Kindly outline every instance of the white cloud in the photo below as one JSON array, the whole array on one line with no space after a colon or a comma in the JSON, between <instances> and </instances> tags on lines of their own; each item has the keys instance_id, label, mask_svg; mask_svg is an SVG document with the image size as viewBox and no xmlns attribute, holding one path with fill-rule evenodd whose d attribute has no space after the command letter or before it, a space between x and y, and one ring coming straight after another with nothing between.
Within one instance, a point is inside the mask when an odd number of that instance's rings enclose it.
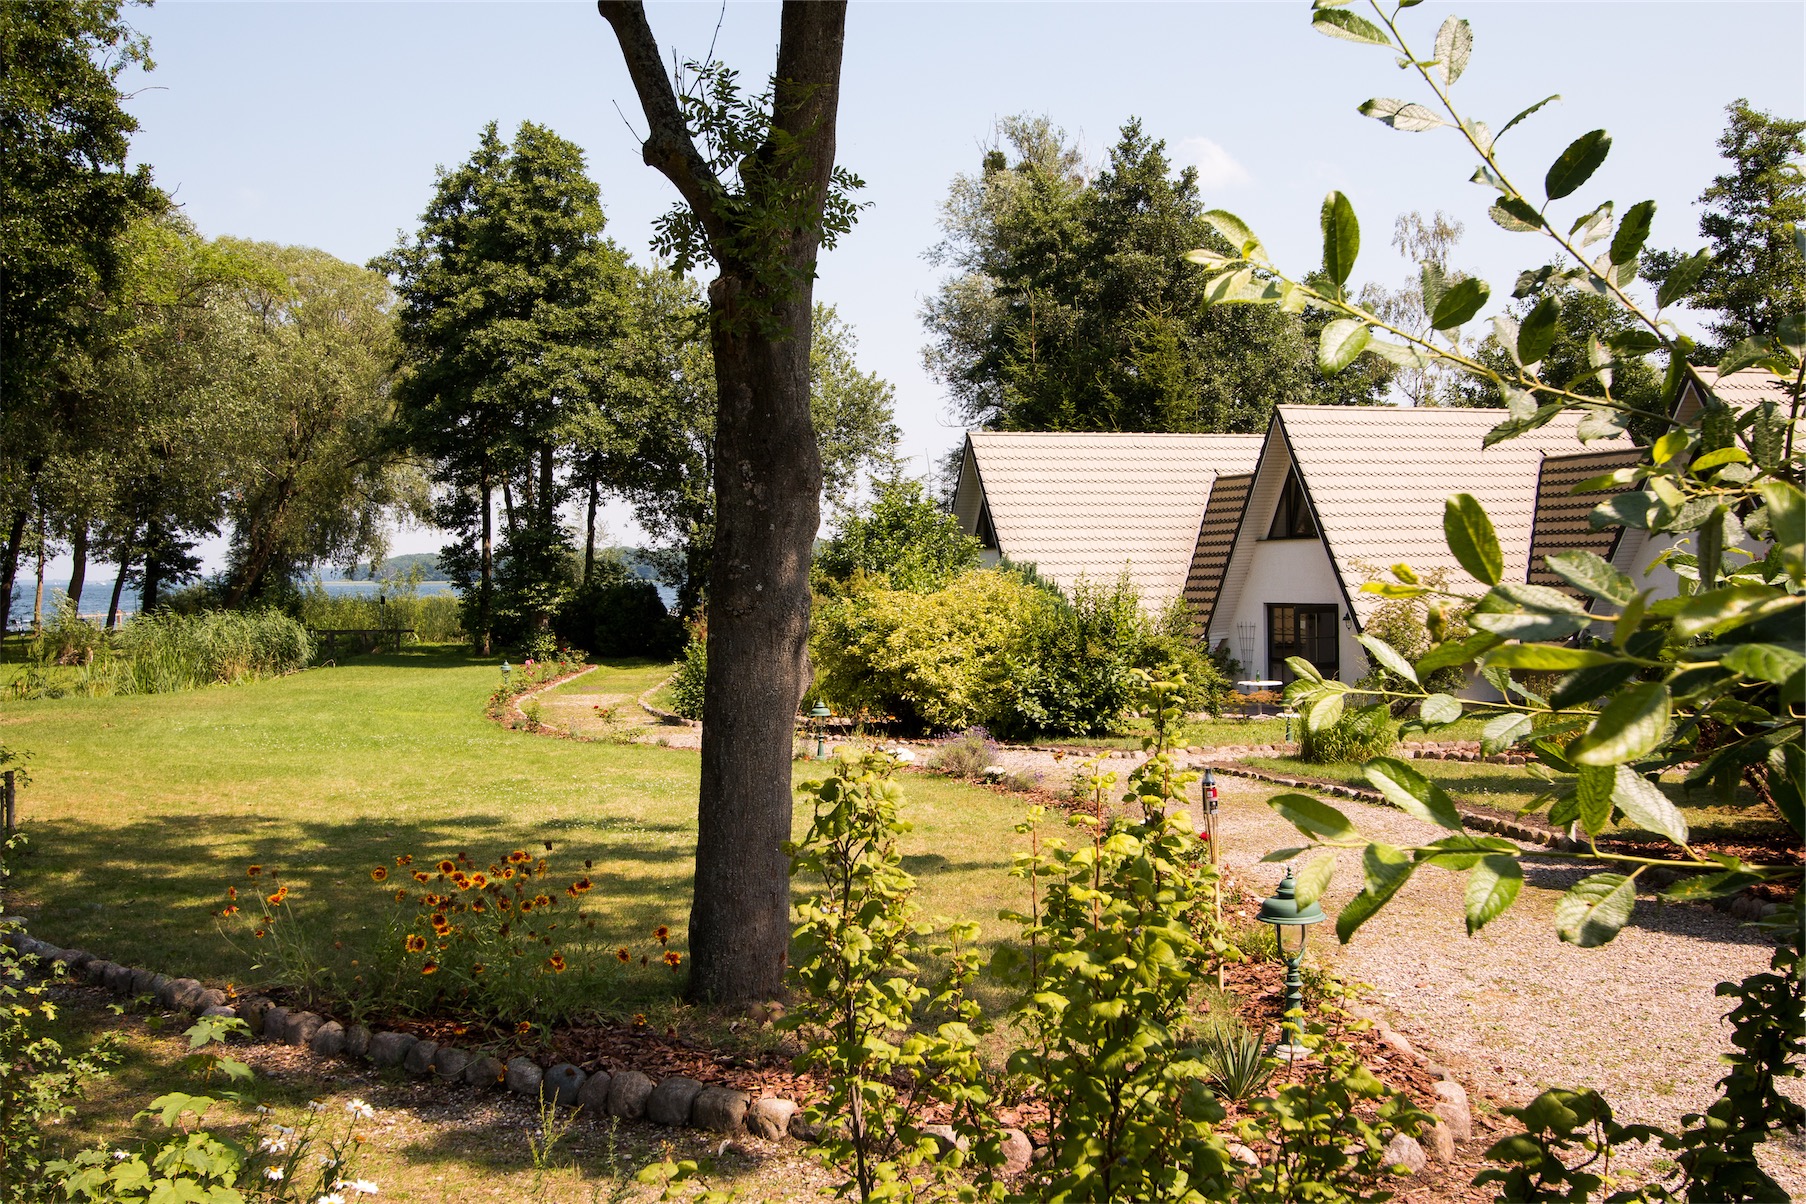
<instances>
[{"instance_id":1,"label":"white cloud","mask_svg":"<svg viewBox=\"0 0 1806 1204\"><path fill-rule=\"evenodd\" d=\"M1223 146L1206 137L1189 137L1179 141L1177 158L1183 164L1190 164L1197 168L1200 188L1206 195L1215 190L1239 187L1251 182L1252 176Z\"/></svg>"}]
</instances>

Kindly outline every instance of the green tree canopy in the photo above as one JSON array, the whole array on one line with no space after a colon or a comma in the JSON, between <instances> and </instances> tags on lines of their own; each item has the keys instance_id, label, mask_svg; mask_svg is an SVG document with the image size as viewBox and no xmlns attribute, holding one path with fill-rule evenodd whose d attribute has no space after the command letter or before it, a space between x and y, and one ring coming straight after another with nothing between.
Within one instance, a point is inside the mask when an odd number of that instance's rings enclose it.
<instances>
[{"instance_id":1,"label":"green tree canopy","mask_svg":"<svg viewBox=\"0 0 1806 1204\"><path fill-rule=\"evenodd\" d=\"M1742 98L1727 107L1728 123L1717 143L1731 169L1716 177L1700 196L1699 231L1715 256L1688 300L1691 306L1717 315L1707 325L1720 352L1753 335L1772 335L1785 316L1806 310L1806 260L1792 234L1792 227L1806 222L1806 175L1802 174L1802 158L1806 156L1806 121L1782 118L1754 109ZM1642 274L1660 285L1688 253L1674 250L1648 254Z\"/></svg>"},{"instance_id":2,"label":"green tree canopy","mask_svg":"<svg viewBox=\"0 0 1806 1204\"><path fill-rule=\"evenodd\" d=\"M955 517L928 496L922 482L898 478L877 483L872 503L844 515L838 531L817 554L816 567L823 578L836 583L850 582L857 576L880 580L882 587L913 592L929 592L942 588L959 574L978 565L980 553L978 542L966 534Z\"/></svg>"},{"instance_id":3,"label":"green tree canopy","mask_svg":"<svg viewBox=\"0 0 1806 1204\"><path fill-rule=\"evenodd\" d=\"M507 607L517 620L544 628L560 599L553 588L569 544L556 515L569 484L556 473L556 458L572 423L604 411L613 377L613 352L629 321L627 258L603 233L605 221L596 184L586 176L582 150L543 126L522 122L511 145L502 141L492 121L468 161L441 173L417 233L371 264L395 281L403 370L396 387L412 446L430 461L441 496L437 521L457 536L441 556L449 574L476 602L472 634L486 648L495 622L494 494L502 492L510 588Z\"/></svg>"},{"instance_id":4,"label":"green tree canopy","mask_svg":"<svg viewBox=\"0 0 1806 1204\"><path fill-rule=\"evenodd\" d=\"M1303 317L1262 307L1205 308L1206 273L1183 257L1192 247L1226 246L1205 220L1194 168L1174 173L1162 143L1145 135L1138 120L1127 122L1100 172L1087 179L1076 149L1044 118L1013 117L1003 122L978 176L956 176L942 211L943 240L928 256L954 273L922 310L930 341L927 365L949 391L961 420L991 429L1260 432L1277 402L1373 402L1381 398L1386 369L1332 381L1317 369L1315 331Z\"/></svg>"}]
</instances>

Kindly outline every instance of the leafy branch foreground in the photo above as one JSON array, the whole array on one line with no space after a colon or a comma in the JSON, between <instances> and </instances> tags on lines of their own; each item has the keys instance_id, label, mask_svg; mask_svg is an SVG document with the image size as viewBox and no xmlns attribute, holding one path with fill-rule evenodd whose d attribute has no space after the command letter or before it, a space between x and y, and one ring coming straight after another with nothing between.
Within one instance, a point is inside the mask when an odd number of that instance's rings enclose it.
<instances>
[{"instance_id":1,"label":"leafy branch foreground","mask_svg":"<svg viewBox=\"0 0 1806 1204\"><path fill-rule=\"evenodd\" d=\"M1598 867L1561 898L1554 914L1560 938L1583 948L1607 944L1633 916L1640 881L1656 868L1682 875L1658 894L1665 901L1712 900L1770 881L1793 885L1795 898L1764 926L1778 940L1771 973L1719 988L1741 1001L1732 1014L1735 1046L1719 1103L1675 1135L1616 1124L1596 1094L1552 1091L1518 1114L1530 1131L1491 1150L1515 1169L1491 1174L1506 1199L1578 1199L1608 1186L1610 1146L1652 1139L1680 1152L1681 1184L1620 1191L1611 1199L1785 1199L1756 1162L1753 1149L1776 1127L1798 1127L1803 1114L1775 1091L1774 1079L1801 1073L1800 863L1766 864L1693 847L1685 819L1654 784L1662 771L1685 766L1687 783L1729 796L1741 782L1805 836L1806 508L1796 437L1806 365L1806 313L1789 314L1722 353L1712 374L1690 363L1702 350L1665 316L1714 265L1706 250L1671 265L1649 305L1635 285L1656 204L1641 200L1618 217L1608 199L1563 224L1553 210L1580 191L1611 151L1610 134L1598 129L1577 137L1546 170L1538 202L1499 153L1502 137L1557 97L1536 101L1495 132L1460 109L1452 91L1471 58L1474 36L1466 19L1447 17L1427 57L1412 47L1400 16L1413 4L1371 5L1377 24L1335 0L1316 0L1312 25L1332 37L1396 51L1398 65L1428 89L1428 101L1369 99L1360 112L1403 132L1454 131L1480 159L1472 180L1498 193L1488 215L1505 230L1544 237L1554 262L1519 276L1516 297L1565 286L1602 296L1626 318L1618 332L1590 342L1588 373L1558 388L1538 373L1553 340L1562 302L1549 290L1521 320L1493 318L1494 337L1508 354L1504 370L1465 353L1459 334L1490 298L1487 282L1470 277L1426 298L1434 330L1422 336L1394 327L1345 292L1361 239L1352 203L1336 191L1322 205L1323 275L1311 286L1276 267L1245 222L1221 210L1208 215L1236 253L1191 252L1211 274L1210 301L1327 311L1319 362L1334 373L1368 353L1405 366L1444 365L1489 383L1505 407L1488 447L1580 409L1582 441L1620 437L1639 418L1663 430L1636 464L1579 484L1575 492L1609 492L1590 522L1646 532L1679 582L1678 597L1661 597L1597 555L1571 551L1546 558L1570 592L1509 581L1493 521L1471 495L1449 498L1443 524L1450 553L1482 592L1443 587L1403 563L1365 590L1394 599L1423 599L1434 632L1453 608L1472 632L1440 641L1413 662L1370 632L1359 637L1373 662L1402 688L1356 691L1295 658L1289 697L1313 732L1335 724L1350 704L1416 706L1419 726L1433 732L1470 713L1485 716L1483 751L1522 746L1535 757L1549 788L1526 808L1585 835L1586 848L1566 856ZM1305 795L1283 794L1270 801L1311 843L1271 855L1288 859L1316 847L1361 849L1364 887L1336 919L1345 942L1424 865L1465 875L1466 926L1471 934L1510 908L1522 888L1521 850L1507 841L1469 834L1448 795L1405 763L1378 757L1363 772L1390 802L1447 834L1412 849L1364 839L1342 811ZM1654 352L1667 357L1659 414L1613 395L1613 372ZM1595 838L1618 819L1666 839L1672 855L1640 856L1599 850ZM1726 375L1756 368L1786 400L1736 406L1717 389ZM1423 686L1449 668L1475 672L1497 697L1476 702ZM1300 874L1299 899L1316 899L1334 875L1334 853L1324 852ZM1555 683L1533 689L1518 673ZM1561 1154L1585 1152L1571 1168Z\"/></svg>"}]
</instances>

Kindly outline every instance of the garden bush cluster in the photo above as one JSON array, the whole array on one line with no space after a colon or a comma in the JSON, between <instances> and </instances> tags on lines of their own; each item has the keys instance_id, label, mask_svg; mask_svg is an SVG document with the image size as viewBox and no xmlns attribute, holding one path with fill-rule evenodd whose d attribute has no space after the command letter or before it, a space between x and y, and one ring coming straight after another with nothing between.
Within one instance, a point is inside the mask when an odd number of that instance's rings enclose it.
<instances>
[{"instance_id":1,"label":"garden bush cluster","mask_svg":"<svg viewBox=\"0 0 1806 1204\"><path fill-rule=\"evenodd\" d=\"M1126 719L1135 670L1176 662L1195 683L1198 705L1215 711L1227 684L1193 642L1190 619L1179 603L1161 615L1149 616L1127 578L1108 585L1080 580L1069 599L1028 572L1006 568L966 571L936 590L915 592L865 584L819 603L812 640L817 693L840 713L893 719L907 732L952 731L979 725L1009 740L1041 734L1092 735L1115 731Z\"/></svg>"},{"instance_id":2,"label":"garden bush cluster","mask_svg":"<svg viewBox=\"0 0 1806 1204\"><path fill-rule=\"evenodd\" d=\"M462 626L459 600L450 594L419 596L415 582L406 577L386 582L375 595L331 595L317 579L299 595L296 604L297 617L310 629L351 629L413 632L411 641L422 644L456 644L468 638Z\"/></svg>"}]
</instances>

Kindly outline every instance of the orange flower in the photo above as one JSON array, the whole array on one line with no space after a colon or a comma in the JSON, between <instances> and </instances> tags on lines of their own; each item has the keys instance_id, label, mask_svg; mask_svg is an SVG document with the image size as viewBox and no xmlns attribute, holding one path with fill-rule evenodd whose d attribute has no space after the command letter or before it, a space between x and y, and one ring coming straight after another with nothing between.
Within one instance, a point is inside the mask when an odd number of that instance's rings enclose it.
<instances>
[{"instance_id":1,"label":"orange flower","mask_svg":"<svg viewBox=\"0 0 1806 1204\"><path fill-rule=\"evenodd\" d=\"M407 898L407 891L404 889L398 889L395 893L395 902L400 903L405 902Z\"/></svg>"},{"instance_id":2,"label":"orange flower","mask_svg":"<svg viewBox=\"0 0 1806 1204\"><path fill-rule=\"evenodd\" d=\"M572 885L573 890L578 894L586 893L593 888L593 884L587 876L575 881Z\"/></svg>"},{"instance_id":3,"label":"orange flower","mask_svg":"<svg viewBox=\"0 0 1806 1204\"><path fill-rule=\"evenodd\" d=\"M430 975L437 972L439 968L436 962L429 960L423 964L421 971L422 975Z\"/></svg>"},{"instance_id":4,"label":"orange flower","mask_svg":"<svg viewBox=\"0 0 1806 1204\"><path fill-rule=\"evenodd\" d=\"M277 891L266 897L266 904L272 908L280 905L285 901L288 894L288 888L282 885Z\"/></svg>"},{"instance_id":5,"label":"orange flower","mask_svg":"<svg viewBox=\"0 0 1806 1204\"><path fill-rule=\"evenodd\" d=\"M470 884L470 879L463 871L459 870L454 872L451 876L453 884L460 890L468 889Z\"/></svg>"},{"instance_id":6,"label":"orange flower","mask_svg":"<svg viewBox=\"0 0 1806 1204\"><path fill-rule=\"evenodd\" d=\"M510 853L507 860L511 864L518 864L531 861L532 855L523 850L517 850Z\"/></svg>"},{"instance_id":7,"label":"orange flower","mask_svg":"<svg viewBox=\"0 0 1806 1204\"><path fill-rule=\"evenodd\" d=\"M621 947L616 950L615 956L621 963L626 964L631 961L631 954L627 948Z\"/></svg>"},{"instance_id":8,"label":"orange flower","mask_svg":"<svg viewBox=\"0 0 1806 1204\"><path fill-rule=\"evenodd\" d=\"M488 909L487 905L483 900L479 898L470 905L470 910L474 913L486 913Z\"/></svg>"},{"instance_id":9,"label":"orange flower","mask_svg":"<svg viewBox=\"0 0 1806 1204\"><path fill-rule=\"evenodd\" d=\"M515 1030L517 1034L525 1035L531 1031L532 1023L524 1020L517 1023Z\"/></svg>"},{"instance_id":10,"label":"orange flower","mask_svg":"<svg viewBox=\"0 0 1806 1204\"><path fill-rule=\"evenodd\" d=\"M251 877L259 876L263 871L263 866L256 864L252 864L247 867L247 875Z\"/></svg>"},{"instance_id":11,"label":"orange flower","mask_svg":"<svg viewBox=\"0 0 1806 1204\"><path fill-rule=\"evenodd\" d=\"M478 975L483 974L486 968L483 963L476 963L472 965L471 971L473 975ZM465 1030L460 1026L457 1030L460 1034Z\"/></svg>"},{"instance_id":12,"label":"orange flower","mask_svg":"<svg viewBox=\"0 0 1806 1204\"><path fill-rule=\"evenodd\" d=\"M662 946L667 943L669 936L669 927L662 925L654 929L653 936Z\"/></svg>"},{"instance_id":13,"label":"orange flower","mask_svg":"<svg viewBox=\"0 0 1806 1204\"><path fill-rule=\"evenodd\" d=\"M681 955L675 951L671 950L667 950L663 955L663 959L664 963L675 971L681 963Z\"/></svg>"},{"instance_id":14,"label":"orange flower","mask_svg":"<svg viewBox=\"0 0 1806 1204\"><path fill-rule=\"evenodd\" d=\"M235 886L227 886L226 894L229 899L236 900L238 893Z\"/></svg>"},{"instance_id":15,"label":"orange flower","mask_svg":"<svg viewBox=\"0 0 1806 1204\"><path fill-rule=\"evenodd\" d=\"M235 904L228 906L219 913L221 916L228 917L237 914L241 909Z\"/></svg>"},{"instance_id":16,"label":"orange flower","mask_svg":"<svg viewBox=\"0 0 1806 1204\"><path fill-rule=\"evenodd\" d=\"M488 877L483 872L479 871L470 876L469 881L470 886L480 890L486 888L489 884Z\"/></svg>"},{"instance_id":17,"label":"orange flower","mask_svg":"<svg viewBox=\"0 0 1806 1204\"><path fill-rule=\"evenodd\" d=\"M512 866L506 866L500 872L500 876L505 880L512 880L516 875L516 869Z\"/></svg>"},{"instance_id":18,"label":"orange flower","mask_svg":"<svg viewBox=\"0 0 1806 1204\"><path fill-rule=\"evenodd\" d=\"M394 858L395 864L399 867L406 866L412 863L413 859L413 854L401 854Z\"/></svg>"},{"instance_id":19,"label":"orange flower","mask_svg":"<svg viewBox=\"0 0 1806 1204\"><path fill-rule=\"evenodd\" d=\"M534 904L533 900L527 900L523 899L519 905L519 909L522 914L528 913L533 910Z\"/></svg>"},{"instance_id":20,"label":"orange flower","mask_svg":"<svg viewBox=\"0 0 1806 1204\"><path fill-rule=\"evenodd\" d=\"M412 876L418 883L425 884L430 881L430 875L423 871L413 871Z\"/></svg>"},{"instance_id":21,"label":"orange flower","mask_svg":"<svg viewBox=\"0 0 1806 1204\"><path fill-rule=\"evenodd\" d=\"M535 896L534 901L535 905L542 908L546 908L553 905L553 900L543 893Z\"/></svg>"},{"instance_id":22,"label":"orange flower","mask_svg":"<svg viewBox=\"0 0 1806 1204\"><path fill-rule=\"evenodd\" d=\"M371 876L372 880L379 883L384 881L389 877L389 872L386 866L378 865L371 870Z\"/></svg>"},{"instance_id":23,"label":"orange flower","mask_svg":"<svg viewBox=\"0 0 1806 1204\"><path fill-rule=\"evenodd\" d=\"M445 875L451 875L456 869L456 865L451 859L442 859L436 867L439 873Z\"/></svg>"},{"instance_id":24,"label":"orange flower","mask_svg":"<svg viewBox=\"0 0 1806 1204\"><path fill-rule=\"evenodd\" d=\"M561 973L566 969L567 962L561 953L555 953L547 960L547 964L554 972Z\"/></svg>"},{"instance_id":25,"label":"orange flower","mask_svg":"<svg viewBox=\"0 0 1806 1204\"><path fill-rule=\"evenodd\" d=\"M635 1027L645 1027L646 1023L646 1016L642 1013L636 1013L633 1018L633 1023Z\"/></svg>"},{"instance_id":26,"label":"orange flower","mask_svg":"<svg viewBox=\"0 0 1806 1204\"><path fill-rule=\"evenodd\" d=\"M256 929L253 934L255 938L262 939L265 935L265 930L261 929Z\"/></svg>"},{"instance_id":27,"label":"orange flower","mask_svg":"<svg viewBox=\"0 0 1806 1204\"><path fill-rule=\"evenodd\" d=\"M513 905L511 900L504 896L497 899L496 904L499 910L504 913L509 912Z\"/></svg>"},{"instance_id":28,"label":"orange flower","mask_svg":"<svg viewBox=\"0 0 1806 1204\"><path fill-rule=\"evenodd\" d=\"M409 934L405 941L405 947L408 952L415 953L424 952L426 948L425 938L417 934Z\"/></svg>"}]
</instances>

